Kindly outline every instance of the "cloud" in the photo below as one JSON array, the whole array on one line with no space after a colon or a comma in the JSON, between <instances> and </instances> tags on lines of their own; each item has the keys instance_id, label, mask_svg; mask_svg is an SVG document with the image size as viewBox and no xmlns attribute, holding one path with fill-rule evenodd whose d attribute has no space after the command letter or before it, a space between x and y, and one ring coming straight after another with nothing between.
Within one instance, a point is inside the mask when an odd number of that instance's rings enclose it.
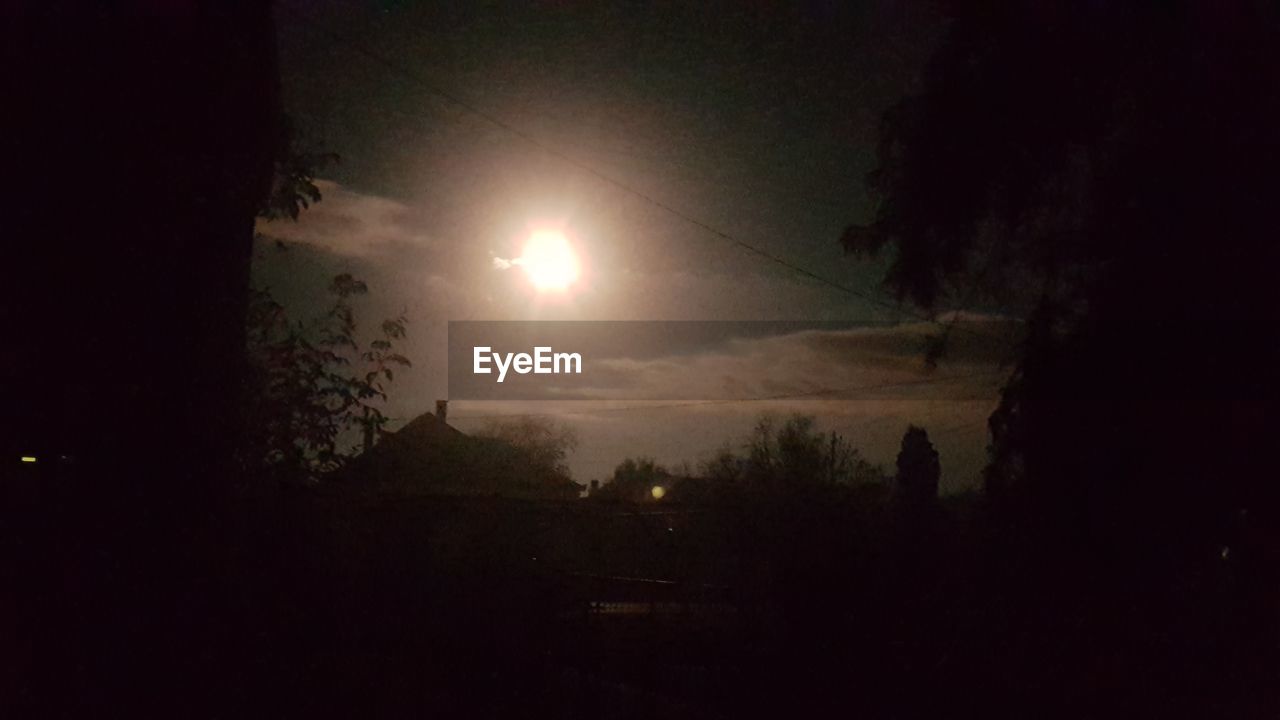
<instances>
[{"instance_id":1,"label":"cloud","mask_svg":"<svg viewBox=\"0 0 1280 720\"><path fill-rule=\"evenodd\" d=\"M598 399L652 399L729 400L786 396L839 399L925 396L958 399L991 397L990 380L998 375L1003 352L995 324L980 330L981 324L970 324L963 333L955 331L954 348L936 369L927 368L924 358L925 339L937 331L936 326L923 323L889 327L869 327L835 330L807 330L765 337L735 338L716 347L695 352L651 358L605 358L590 363L587 396Z\"/></svg>"},{"instance_id":2,"label":"cloud","mask_svg":"<svg viewBox=\"0 0 1280 720\"><path fill-rule=\"evenodd\" d=\"M410 309L413 320L442 320L449 316L466 317L484 304L491 288L483 282L491 261L476 243L459 242L456 237L437 231L443 225L430 210L412 206L399 200L356 191L330 180L320 179L316 181L324 199L303 211L297 220L257 221L256 232L264 241L255 258L255 281L277 290L293 288L292 299L303 304L325 302L324 291L329 279L339 272L350 272L369 284L371 301L379 305L375 312L394 315L402 308ZM270 244L278 243L294 252L272 253Z\"/></svg>"},{"instance_id":3,"label":"cloud","mask_svg":"<svg viewBox=\"0 0 1280 720\"><path fill-rule=\"evenodd\" d=\"M462 430L470 430L496 416L530 414L550 416L565 422L577 430L582 443L569 463L578 479L605 478L626 457L649 456L671 466L687 460L695 465L725 444L738 448L761 413L815 415L820 428L841 433L873 461L891 468L905 428L912 423L926 427L943 457L943 482L946 492L974 488L985 460L986 419L999 401L999 389L1008 375L998 361L1005 323L998 319L973 317L963 331L952 331L970 343L930 371L923 362L921 339L939 330L934 324L803 331L766 337L738 338L716 347L658 357L599 360L603 368L592 376L596 400L455 402L450 417Z\"/></svg>"},{"instance_id":4,"label":"cloud","mask_svg":"<svg viewBox=\"0 0 1280 720\"><path fill-rule=\"evenodd\" d=\"M810 411L825 425L856 439L877 460L891 462L906 422L917 422L939 431L945 474L972 475L981 464L987 415L998 396L999 367L1015 329L999 318L966 313L939 319L944 324L956 321L946 357L932 374L923 365L925 342L941 326L929 323L809 331L737 341L680 355L608 360L593 379L595 396L615 402L536 402L500 409L460 404L450 414L467 431L466 415L523 412L562 414L579 428L585 442L571 463L580 479L603 475L624 457L647 453L665 462L692 461L743 435L760 411ZM888 319L883 309L855 301L833 301L830 290L734 256L698 264L684 247L662 246L672 265L654 269L605 251L623 241L602 222L598 232L585 234L587 266L583 292L573 304L541 304L503 271L520 264L492 234L463 232L439 217L439 209L423 209L321 180L322 201L301 214L300 220L259 223L258 233L295 249L288 253L262 252L255 268L256 280L275 289L281 299L322 308L329 277L349 271L370 283L361 322L372 323L408 308L412 325L404 348L415 366L396 378L388 414L404 422L429 409L435 398L445 397L445 319L795 319ZM652 410L606 408L641 404L635 397L665 397ZM745 400L671 408L682 398ZM987 371L989 375L947 379Z\"/></svg>"},{"instance_id":5,"label":"cloud","mask_svg":"<svg viewBox=\"0 0 1280 720\"><path fill-rule=\"evenodd\" d=\"M425 231L426 219L419 212L396 200L356 192L328 180L316 180L324 199L302 213L296 222L290 220L258 221L256 232L270 239L312 246L340 256L366 258L411 250L428 250L438 245Z\"/></svg>"}]
</instances>

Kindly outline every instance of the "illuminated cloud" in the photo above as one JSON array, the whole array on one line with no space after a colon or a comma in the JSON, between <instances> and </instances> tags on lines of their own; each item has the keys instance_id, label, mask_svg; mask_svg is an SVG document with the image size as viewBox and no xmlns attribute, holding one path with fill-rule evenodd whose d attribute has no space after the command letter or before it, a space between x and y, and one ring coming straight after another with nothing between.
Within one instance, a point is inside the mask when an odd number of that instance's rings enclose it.
<instances>
[{"instance_id":1,"label":"illuminated cloud","mask_svg":"<svg viewBox=\"0 0 1280 720\"><path fill-rule=\"evenodd\" d=\"M701 459L721 445L742 438L761 411L815 413L821 425L848 435L876 461L890 463L907 422L929 427L943 455L944 484L971 480L981 467L986 439L985 419L997 401L1000 373L942 383L916 383L931 377L996 370L1018 329L999 319L966 312L957 318L948 353L932 376L923 368L925 338L938 332L939 324L917 323L748 339L688 357L609 360L602 366L594 401L455 404L450 420L466 432L480 426L465 417L520 412L553 413L578 428L583 443L569 462L579 480L605 476L623 458L644 453L669 464ZM368 323L408 308L411 324L404 350L415 366L396 376L387 411L395 427L430 409L435 399L448 397L444 370L446 319L530 319L535 311L576 319L704 319L882 318L883 309L832 298L830 290L757 264L737 266L743 259L727 254L724 261L653 266L598 250L597 283L576 308L536 308L503 271L521 264L520 258L490 250L498 246L435 232L452 225L425 209L321 180L322 200L293 221L262 222L257 229L265 240L255 266L256 283L272 287L288 307L323 306L328 279L339 272L351 272L369 283L371 295L362 305ZM633 397L654 397L654 388L665 388L667 398L708 396L699 386L709 378L717 384L716 396L747 398L796 395L788 399L673 407L669 401L652 410L616 409L644 404ZM658 247L674 261L689 258L683 247L712 248L692 238L678 247ZM270 241L281 241L293 251L275 254ZM886 386L826 395L821 390Z\"/></svg>"},{"instance_id":2,"label":"illuminated cloud","mask_svg":"<svg viewBox=\"0 0 1280 720\"><path fill-rule=\"evenodd\" d=\"M269 239L312 246L339 256L365 258L388 255L399 250L426 250L437 245L424 230L428 223L420 213L398 201L373 195L356 192L330 180L316 180L324 199L301 213L297 221L288 220L258 221L256 232Z\"/></svg>"}]
</instances>

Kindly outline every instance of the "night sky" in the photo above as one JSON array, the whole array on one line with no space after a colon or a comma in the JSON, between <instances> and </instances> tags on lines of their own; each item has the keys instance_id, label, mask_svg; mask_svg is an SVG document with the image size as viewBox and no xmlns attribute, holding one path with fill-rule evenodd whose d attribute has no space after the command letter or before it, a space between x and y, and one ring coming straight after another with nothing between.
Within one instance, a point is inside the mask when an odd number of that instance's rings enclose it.
<instances>
[{"instance_id":1,"label":"night sky","mask_svg":"<svg viewBox=\"0 0 1280 720\"><path fill-rule=\"evenodd\" d=\"M295 222L262 223L258 232L282 243L259 242L254 282L268 287L299 317L321 309L328 277L347 271L368 282L371 292L359 308L366 325L406 309L411 322L406 350L415 367L396 378L388 412L394 429L447 396L444 357L447 320L841 320L867 323L838 337L793 336L767 339L698 361L760 388L759 396L883 385L896 386L815 399L589 412L598 405L453 402L449 422L467 432L498 413L561 413L581 438L570 464L578 481L605 477L623 457L646 455L668 464L697 463L725 443L737 444L762 411L818 414L820 428L842 431L873 460L890 466L908 422L926 426L941 452L944 491L973 487L985 457L985 420L996 401L1009 327L972 307L954 348L932 377L963 379L928 383L920 346L935 327L894 307L878 287L884 264L844 257L837 239L847 225L869 219L862 178L874 166L878 118L911 87L944 24L922 4L812 2L792 9L701 4L461 3L456 7L345 0L313 3L281 2L276 10L286 108L312 146L340 154L341 162L322 171L324 199ZM584 272L572 294L538 295L523 275L494 261L515 257L531 222L559 222L572 233ZM734 244L735 239L856 292L843 291Z\"/></svg>"}]
</instances>

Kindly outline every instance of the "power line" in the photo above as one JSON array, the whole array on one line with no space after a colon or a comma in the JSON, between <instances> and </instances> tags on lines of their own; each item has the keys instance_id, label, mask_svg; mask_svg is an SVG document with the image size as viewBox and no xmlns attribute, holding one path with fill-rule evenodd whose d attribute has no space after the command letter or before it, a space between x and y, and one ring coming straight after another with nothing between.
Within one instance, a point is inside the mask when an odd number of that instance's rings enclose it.
<instances>
[{"instance_id":1,"label":"power line","mask_svg":"<svg viewBox=\"0 0 1280 720\"><path fill-rule=\"evenodd\" d=\"M927 314L913 311L869 293L822 276L688 214L544 142L535 136L435 84L413 71L325 26L285 3L280 3L280 7L287 13L335 42L399 75L429 92L461 108L537 148L543 152L584 172L611 186L636 197L682 220L743 250L779 265L797 274L830 288L859 298L898 313L933 323L938 321Z\"/></svg>"},{"instance_id":2,"label":"power line","mask_svg":"<svg viewBox=\"0 0 1280 720\"><path fill-rule=\"evenodd\" d=\"M593 147L585 150L585 154L597 157L603 155L624 156L649 162L651 166L660 162L669 169L674 166L691 171L697 176L723 186L731 185L723 176L708 172L706 168L692 164L684 157L676 153L655 153L623 148L611 143L588 142ZM784 184L763 176L755 182L772 187L783 195L830 208L847 210L846 201L831 195L799 192ZM563 116L526 106L521 111L524 116L530 115L556 123L563 122ZM355 11L364 12L370 10L367 6L355 0L342 0L343 4ZM420 118L421 116L395 108L388 108L392 111L411 117ZM583 152L581 148L583 142L580 138L575 141L579 155ZM501 94L502 99L510 100L518 98L509 94ZM740 158L745 157L742 152L731 153ZM299 12L285 8L296 17ZM311 25L315 28L319 24L311 19ZM752 189L749 182L743 189ZM605 160L606 164L616 164Z\"/></svg>"}]
</instances>

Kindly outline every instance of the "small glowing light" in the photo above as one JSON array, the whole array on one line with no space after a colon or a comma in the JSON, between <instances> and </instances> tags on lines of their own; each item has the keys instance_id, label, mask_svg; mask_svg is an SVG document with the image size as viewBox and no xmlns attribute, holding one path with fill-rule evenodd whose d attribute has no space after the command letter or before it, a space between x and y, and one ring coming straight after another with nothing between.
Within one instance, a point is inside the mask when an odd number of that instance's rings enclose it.
<instances>
[{"instance_id":1,"label":"small glowing light","mask_svg":"<svg viewBox=\"0 0 1280 720\"><path fill-rule=\"evenodd\" d=\"M580 274L580 264L577 256L568 240L562 232L551 230L534 231L524 246L519 263L523 268L536 289L540 291L561 291L566 289L576 281Z\"/></svg>"},{"instance_id":2,"label":"small glowing light","mask_svg":"<svg viewBox=\"0 0 1280 720\"><path fill-rule=\"evenodd\" d=\"M24 463L37 463L37 458L33 456L21 456L20 460Z\"/></svg>"},{"instance_id":3,"label":"small glowing light","mask_svg":"<svg viewBox=\"0 0 1280 720\"><path fill-rule=\"evenodd\" d=\"M654 499L660 500L665 496L666 492L665 488L659 485L654 485L651 490L651 494Z\"/></svg>"}]
</instances>

